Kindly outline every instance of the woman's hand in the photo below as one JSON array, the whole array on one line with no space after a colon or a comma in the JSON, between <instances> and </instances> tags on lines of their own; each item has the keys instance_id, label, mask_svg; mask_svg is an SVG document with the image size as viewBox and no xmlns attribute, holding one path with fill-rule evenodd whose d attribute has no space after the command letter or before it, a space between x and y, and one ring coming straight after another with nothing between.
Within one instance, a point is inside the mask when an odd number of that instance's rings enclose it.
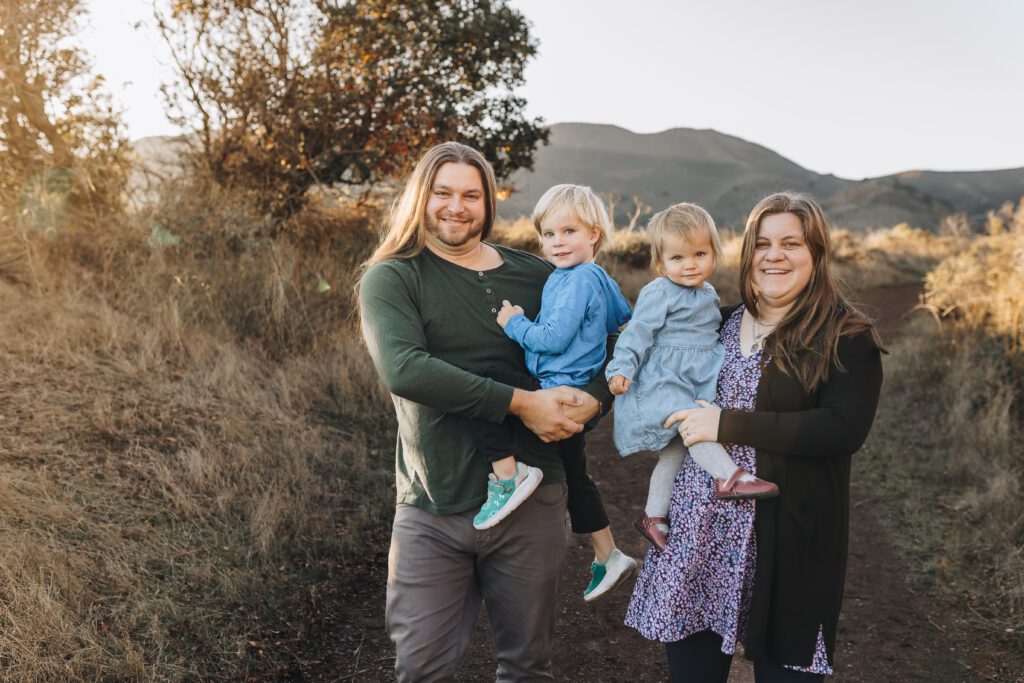
<instances>
[{"instance_id":1,"label":"woman's hand","mask_svg":"<svg viewBox=\"0 0 1024 683\"><path fill-rule=\"evenodd\" d=\"M624 376L620 375L614 375L609 380L608 384L610 392L614 395L621 395L626 393L631 385L631 381Z\"/></svg>"},{"instance_id":2,"label":"woman's hand","mask_svg":"<svg viewBox=\"0 0 1024 683\"><path fill-rule=\"evenodd\" d=\"M699 442L714 442L718 440L718 433L721 409L705 401L697 400L696 402L702 407L677 411L671 414L665 421L663 427L668 428L676 425L686 447Z\"/></svg>"},{"instance_id":3,"label":"woman's hand","mask_svg":"<svg viewBox=\"0 0 1024 683\"><path fill-rule=\"evenodd\" d=\"M508 300L503 300L502 306L497 315L497 322L503 330L511 317L520 314L525 314L524 309L519 306L511 304Z\"/></svg>"}]
</instances>

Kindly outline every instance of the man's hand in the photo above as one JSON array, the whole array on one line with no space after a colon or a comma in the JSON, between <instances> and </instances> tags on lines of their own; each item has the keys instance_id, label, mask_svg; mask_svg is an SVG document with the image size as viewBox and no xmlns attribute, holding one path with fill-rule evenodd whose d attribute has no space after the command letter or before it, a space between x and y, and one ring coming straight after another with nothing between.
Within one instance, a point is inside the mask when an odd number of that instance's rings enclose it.
<instances>
[{"instance_id":1,"label":"man's hand","mask_svg":"<svg viewBox=\"0 0 1024 683\"><path fill-rule=\"evenodd\" d=\"M577 404L573 405L563 405L563 411L564 415L573 421L584 425L595 417L599 415L601 408L600 404L596 398L578 388L566 386L558 386L551 390L562 392L568 395L576 397Z\"/></svg>"},{"instance_id":2,"label":"man's hand","mask_svg":"<svg viewBox=\"0 0 1024 683\"><path fill-rule=\"evenodd\" d=\"M626 393L631 385L631 381L622 375L613 375L608 382L609 389L612 394L617 396Z\"/></svg>"},{"instance_id":3,"label":"man's hand","mask_svg":"<svg viewBox=\"0 0 1024 683\"><path fill-rule=\"evenodd\" d=\"M515 389L508 411L515 415L544 442L548 442L562 440L582 431L583 425L566 416L565 409L578 407L579 399L574 393L552 389L533 391Z\"/></svg>"},{"instance_id":4,"label":"man's hand","mask_svg":"<svg viewBox=\"0 0 1024 683\"><path fill-rule=\"evenodd\" d=\"M524 309L522 307L513 305L507 300L503 300L502 306L497 315L497 323L504 329L511 317L521 314L525 315Z\"/></svg>"}]
</instances>

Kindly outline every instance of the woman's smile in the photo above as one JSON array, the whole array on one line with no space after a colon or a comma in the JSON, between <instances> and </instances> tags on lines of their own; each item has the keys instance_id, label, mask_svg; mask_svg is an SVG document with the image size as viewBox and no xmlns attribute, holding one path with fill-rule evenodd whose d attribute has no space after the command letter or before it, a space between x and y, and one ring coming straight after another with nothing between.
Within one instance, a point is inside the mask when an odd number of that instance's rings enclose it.
<instances>
[{"instance_id":1,"label":"woman's smile","mask_svg":"<svg viewBox=\"0 0 1024 683\"><path fill-rule=\"evenodd\" d=\"M813 271L813 259L805 238L802 224L798 216L792 213L782 213L765 216L760 223L754 254L755 267L751 275L757 292L759 303L771 308L785 308L792 304L808 285Z\"/></svg>"}]
</instances>

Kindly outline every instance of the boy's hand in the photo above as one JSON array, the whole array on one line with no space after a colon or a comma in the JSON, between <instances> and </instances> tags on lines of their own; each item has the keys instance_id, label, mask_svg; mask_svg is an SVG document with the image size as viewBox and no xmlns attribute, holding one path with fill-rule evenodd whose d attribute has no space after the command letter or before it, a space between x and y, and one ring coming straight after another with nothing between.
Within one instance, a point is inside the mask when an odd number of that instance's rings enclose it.
<instances>
[{"instance_id":1,"label":"boy's hand","mask_svg":"<svg viewBox=\"0 0 1024 683\"><path fill-rule=\"evenodd\" d=\"M610 378L608 385L610 390L613 395L621 395L627 392L632 382L624 376L620 375L615 375Z\"/></svg>"},{"instance_id":2,"label":"boy's hand","mask_svg":"<svg viewBox=\"0 0 1024 683\"><path fill-rule=\"evenodd\" d=\"M513 305L507 300L503 300L502 308L499 311L497 315L497 323L504 329L511 317L521 314L525 315L524 309L522 307Z\"/></svg>"}]
</instances>

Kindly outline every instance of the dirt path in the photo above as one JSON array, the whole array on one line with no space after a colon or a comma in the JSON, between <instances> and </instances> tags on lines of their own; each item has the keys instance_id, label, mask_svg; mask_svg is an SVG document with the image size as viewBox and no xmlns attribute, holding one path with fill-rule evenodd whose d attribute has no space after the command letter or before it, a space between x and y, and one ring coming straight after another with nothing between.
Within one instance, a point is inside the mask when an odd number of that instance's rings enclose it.
<instances>
[{"instance_id":1,"label":"dirt path","mask_svg":"<svg viewBox=\"0 0 1024 683\"><path fill-rule=\"evenodd\" d=\"M855 486L852 492L850 554L844 606L839 631L835 681L845 683L873 683L883 681L935 681L1014 680L998 653L974 634L951 606L932 596L915 593L897 542L877 516L878 496ZM592 554L584 537L569 536L567 561L558 609L554 667L558 681L664 681L668 678L662 645L649 642L622 624L630 589L622 589L593 606L582 600ZM380 556L368 568L350 604L354 608L348 619L342 619L342 637L318 665L304 667L312 680L392 681L392 649L383 630L383 590L387 566ZM620 459L611 445L611 421L606 419L588 440L592 475L602 491L617 542L625 552L642 558L647 544L629 526L643 502L654 456ZM899 330L902 314L917 303L918 286L874 290L862 294L861 300L879 320L884 339L891 339ZM457 672L457 681L492 681L496 665L491 648L485 615L481 615L474 642ZM742 657L735 658L731 680L742 683L753 680L751 668Z\"/></svg>"}]
</instances>

